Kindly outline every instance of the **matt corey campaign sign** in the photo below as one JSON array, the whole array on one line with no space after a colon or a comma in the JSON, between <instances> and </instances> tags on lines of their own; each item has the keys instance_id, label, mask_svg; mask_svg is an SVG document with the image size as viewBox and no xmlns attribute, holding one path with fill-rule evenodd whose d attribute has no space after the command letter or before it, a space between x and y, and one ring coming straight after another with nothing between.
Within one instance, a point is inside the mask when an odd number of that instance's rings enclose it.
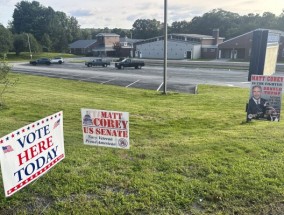
<instances>
[{"instance_id":1,"label":"matt corey campaign sign","mask_svg":"<svg viewBox=\"0 0 284 215\"><path fill-rule=\"evenodd\" d=\"M61 111L35 122L21 128L1 138L0 139L0 149L1 165L5 194L6 197L10 196L41 176L45 173L65 157L64 148L63 121L63 112Z\"/></svg>"},{"instance_id":2,"label":"matt corey campaign sign","mask_svg":"<svg viewBox=\"0 0 284 215\"><path fill-rule=\"evenodd\" d=\"M84 144L109 147L118 148L129 149L129 114L126 112L122 112L101 110L85 109L81 109L82 120L83 138Z\"/></svg>"},{"instance_id":3,"label":"matt corey campaign sign","mask_svg":"<svg viewBox=\"0 0 284 215\"><path fill-rule=\"evenodd\" d=\"M254 119L259 120L280 121L281 106L282 92L284 80L284 77L278 76L271 76L255 75L251 75L251 85L250 98L248 103L247 114L247 122Z\"/></svg>"}]
</instances>

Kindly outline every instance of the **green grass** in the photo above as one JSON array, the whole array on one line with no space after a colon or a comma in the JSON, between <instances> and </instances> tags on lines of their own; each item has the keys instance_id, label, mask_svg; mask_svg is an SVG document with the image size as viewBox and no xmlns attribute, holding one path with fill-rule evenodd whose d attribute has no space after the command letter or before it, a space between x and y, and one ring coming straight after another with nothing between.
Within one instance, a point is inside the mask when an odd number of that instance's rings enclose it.
<instances>
[{"instance_id":1,"label":"green grass","mask_svg":"<svg viewBox=\"0 0 284 215\"><path fill-rule=\"evenodd\" d=\"M199 85L199 95L172 93L166 96L154 91L126 88L74 81L24 75L10 74L10 78L19 78L17 85L9 89L5 97L7 108L0 110L0 136L3 136L25 125L61 110L64 112L64 133L66 158L38 180L24 188L9 198L4 198L4 190L0 198L0 214L170 214L281 214L284 209L284 149L283 145L284 133L284 123L258 122L245 123L245 114L244 109L249 93L247 89ZM130 112L130 149L126 150L87 146L82 143L82 134L80 108L89 108ZM3 191L2 176L0 183Z\"/></svg>"}]
</instances>

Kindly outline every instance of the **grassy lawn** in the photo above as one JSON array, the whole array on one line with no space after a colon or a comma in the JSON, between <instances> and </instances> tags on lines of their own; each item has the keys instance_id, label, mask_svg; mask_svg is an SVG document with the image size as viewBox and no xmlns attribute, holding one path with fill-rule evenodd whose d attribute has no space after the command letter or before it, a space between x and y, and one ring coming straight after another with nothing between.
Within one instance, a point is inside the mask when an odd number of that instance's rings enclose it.
<instances>
[{"instance_id":1,"label":"grassy lawn","mask_svg":"<svg viewBox=\"0 0 284 215\"><path fill-rule=\"evenodd\" d=\"M213 86L199 86L199 95L171 93L166 96L156 92L90 83L25 75L10 74L10 78L19 78L17 85L9 89L5 96L7 108L0 110L0 133L1 137L23 126L63 109L64 117L65 159L36 181L21 190L9 198L4 198L2 175L0 181L2 192L0 199L0 214L146 214L281 214L284 210L284 148L283 144L284 134L284 120L278 123L264 122L245 123L245 105L248 100L249 90L245 89ZM89 108L130 112L130 150L123 150L83 145L80 108Z\"/></svg>"}]
</instances>

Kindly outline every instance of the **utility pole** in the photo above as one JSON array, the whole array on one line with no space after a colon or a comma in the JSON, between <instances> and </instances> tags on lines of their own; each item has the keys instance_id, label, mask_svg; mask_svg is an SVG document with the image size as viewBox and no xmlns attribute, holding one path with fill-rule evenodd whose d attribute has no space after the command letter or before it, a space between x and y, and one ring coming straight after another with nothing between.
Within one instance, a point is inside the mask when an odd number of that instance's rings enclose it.
<instances>
[{"instance_id":1,"label":"utility pole","mask_svg":"<svg viewBox=\"0 0 284 215\"><path fill-rule=\"evenodd\" d=\"M31 60L32 59L31 46L30 45L29 34L27 32L26 36L27 34L28 42L29 49L30 55Z\"/></svg>"},{"instance_id":2,"label":"utility pole","mask_svg":"<svg viewBox=\"0 0 284 215\"><path fill-rule=\"evenodd\" d=\"M167 0L164 0L164 88L163 93L166 94L167 94Z\"/></svg>"}]
</instances>

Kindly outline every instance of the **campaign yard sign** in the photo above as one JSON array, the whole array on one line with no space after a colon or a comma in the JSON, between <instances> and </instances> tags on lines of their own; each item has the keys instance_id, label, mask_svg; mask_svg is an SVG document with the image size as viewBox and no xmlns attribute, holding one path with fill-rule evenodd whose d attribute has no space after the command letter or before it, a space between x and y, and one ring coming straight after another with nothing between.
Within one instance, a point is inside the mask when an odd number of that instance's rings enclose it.
<instances>
[{"instance_id":1,"label":"campaign yard sign","mask_svg":"<svg viewBox=\"0 0 284 215\"><path fill-rule=\"evenodd\" d=\"M122 112L102 110L88 109L81 109L82 123L83 136L83 140L84 144L98 146L117 148L129 149L130 146L129 141L129 112Z\"/></svg>"},{"instance_id":2,"label":"campaign yard sign","mask_svg":"<svg viewBox=\"0 0 284 215\"><path fill-rule=\"evenodd\" d=\"M23 127L1 138L0 139L0 151L1 167L5 192L6 197L10 196L38 178L44 174L65 157L64 148L63 123L63 112L61 111Z\"/></svg>"},{"instance_id":3,"label":"campaign yard sign","mask_svg":"<svg viewBox=\"0 0 284 215\"><path fill-rule=\"evenodd\" d=\"M259 120L280 121L281 105L282 93L284 77L256 75L251 75L251 84L250 97L247 110L247 120L249 121L253 119Z\"/></svg>"}]
</instances>

